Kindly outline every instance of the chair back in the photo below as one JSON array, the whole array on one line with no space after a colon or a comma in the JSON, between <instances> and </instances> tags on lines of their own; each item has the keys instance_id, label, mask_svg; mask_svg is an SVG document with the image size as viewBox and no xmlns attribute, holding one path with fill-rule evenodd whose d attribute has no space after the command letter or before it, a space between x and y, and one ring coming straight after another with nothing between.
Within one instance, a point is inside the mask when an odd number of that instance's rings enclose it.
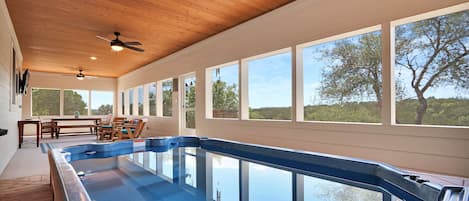
<instances>
[{"instance_id":1,"label":"chair back","mask_svg":"<svg viewBox=\"0 0 469 201\"><path fill-rule=\"evenodd\" d=\"M134 133L134 137L137 138L139 138L141 135L145 127L146 122L142 119L138 119L136 123L136 128Z\"/></svg>"}]
</instances>

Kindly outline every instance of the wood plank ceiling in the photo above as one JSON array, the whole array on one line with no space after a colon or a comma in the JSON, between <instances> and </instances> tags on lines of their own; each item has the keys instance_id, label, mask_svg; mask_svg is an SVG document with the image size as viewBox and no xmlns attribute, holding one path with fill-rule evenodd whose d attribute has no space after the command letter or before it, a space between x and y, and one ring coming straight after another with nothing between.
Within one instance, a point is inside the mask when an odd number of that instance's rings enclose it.
<instances>
[{"instance_id":1,"label":"wood plank ceiling","mask_svg":"<svg viewBox=\"0 0 469 201\"><path fill-rule=\"evenodd\" d=\"M87 75L110 77L117 77L159 59L236 25L289 3L292 0L143 0L6 0L7 4L16 32L24 58L23 66L34 71L76 74L79 67L83 68ZM120 39L124 41L141 41L146 52L141 53L126 49L120 52L112 52L108 42L97 39L96 34L114 40L113 31L121 31ZM90 56L96 56L97 60L91 60Z\"/></svg>"}]
</instances>

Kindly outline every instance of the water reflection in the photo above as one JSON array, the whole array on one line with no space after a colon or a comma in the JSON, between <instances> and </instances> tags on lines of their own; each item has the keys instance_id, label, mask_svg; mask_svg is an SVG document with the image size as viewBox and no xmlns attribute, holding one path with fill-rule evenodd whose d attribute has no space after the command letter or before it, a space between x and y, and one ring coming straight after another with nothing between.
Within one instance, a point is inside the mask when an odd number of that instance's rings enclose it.
<instances>
[{"instance_id":1,"label":"water reflection","mask_svg":"<svg viewBox=\"0 0 469 201\"><path fill-rule=\"evenodd\" d=\"M243 160L218 153L213 153L197 148L180 148L162 152L143 152L108 158L80 160L71 162L77 172L82 171L87 173L83 180L84 185L93 200L127 200L137 201L158 200L177 201L181 200L210 201L325 201L354 201L358 200L369 201L393 201L398 199L371 187L366 189L362 186L345 184L330 180L300 174L294 171L274 167L267 164Z\"/></svg>"}]
</instances>

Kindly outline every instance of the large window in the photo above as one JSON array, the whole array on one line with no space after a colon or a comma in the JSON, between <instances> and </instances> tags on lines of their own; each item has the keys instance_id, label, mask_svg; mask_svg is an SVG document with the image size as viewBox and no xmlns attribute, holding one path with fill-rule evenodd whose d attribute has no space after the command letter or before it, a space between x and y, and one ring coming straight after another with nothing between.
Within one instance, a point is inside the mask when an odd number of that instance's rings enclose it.
<instances>
[{"instance_id":1,"label":"large window","mask_svg":"<svg viewBox=\"0 0 469 201\"><path fill-rule=\"evenodd\" d=\"M469 49L469 9L465 11L449 14L419 21L399 25L395 27L395 78L396 88L395 92L396 114L396 124L405 124L440 125L469 126Z\"/></svg>"},{"instance_id":2,"label":"large window","mask_svg":"<svg viewBox=\"0 0 469 201\"><path fill-rule=\"evenodd\" d=\"M56 89L42 89L32 88L32 116L45 116L60 115L60 90Z\"/></svg>"},{"instance_id":3,"label":"large window","mask_svg":"<svg viewBox=\"0 0 469 201\"><path fill-rule=\"evenodd\" d=\"M76 111L80 115L88 115L89 97L89 91L85 90L64 90L64 104L63 114L66 115L75 115Z\"/></svg>"},{"instance_id":4,"label":"large window","mask_svg":"<svg viewBox=\"0 0 469 201\"><path fill-rule=\"evenodd\" d=\"M173 88L172 90L173 84L172 80L167 80L162 82L163 100L163 116L172 116L172 94Z\"/></svg>"},{"instance_id":5,"label":"large window","mask_svg":"<svg viewBox=\"0 0 469 201\"><path fill-rule=\"evenodd\" d=\"M381 122L381 104L382 84L381 73L382 69L381 60L381 31L372 31L334 40L305 47L302 50L304 120L309 121L324 121L357 122L377 123Z\"/></svg>"},{"instance_id":6,"label":"large window","mask_svg":"<svg viewBox=\"0 0 469 201\"><path fill-rule=\"evenodd\" d=\"M211 84L209 86L208 91L211 91L211 98L211 103L212 113L213 118L239 118L239 97L238 93L239 89L239 69L238 64L230 64L228 65L222 66L209 69L210 77Z\"/></svg>"},{"instance_id":7,"label":"large window","mask_svg":"<svg viewBox=\"0 0 469 201\"><path fill-rule=\"evenodd\" d=\"M129 115L133 115L134 108L133 107L134 100L133 99L133 89L129 89L128 91L129 103Z\"/></svg>"},{"instance_id":8,"label":"large window","mask_svg":"<svg viewBox=\"0 0 469 201\"><path fill-rule=\"evenodd\" d=\"M248 75L249 119L264 119L289 120L292 118L291 113L292 81L291 58L292 60L291 51L281 53L253 59L249 59L245 62L248 68Z\"/></svg>"},{"instance_id":9,"label":"large window","mask_svg":"<svg viewBox=\"0 0 469 201\"><path fill-rule=\"evenodd\" d=\"M254 163L249 163L249 201L264 201L268 200L283 201L291 201L293 189L292 188L292 174L291 172L262 165Z\"/></svg>"},{"instance_id":10,"label":"large window","mask_svg":"<svg viewBox=\"0 0 469 201\"><path fill-rule=\"evenodd\" d=\"M148 85L148 97L149 111L149 115L152 116L156 116L157 112L156 105L157 87L156 83L152 83Z\"/></svg>"},{"instance_id":11,"label":"large window","mask_svg":"<svg viewBox=\"0 0 469 201\"><path fill-rule=\"evenodd\" d=\"M144 114L144 88L143 86L139 86L137 89L137 94L138 92L137 96L138 106L138 116L143 116Z\"/></svg>"},{"instance_id":12,"label":"large window","mask_svg":"<svg viewBox=\"0 0 469 201\"><path fill-rule=\"evenodd\" d=\"M215 154L211 154L212 162L212 192L213 192L212 196L212 200L217 200L217 193L221 197L223 201L239 201L239 160L229 157Z\"/></svg>"},{"instance_id":13,"label":"large window","mask_svg":"<svg viewBox=\"0 0 469 201\"><path fill-rule=\"evenodd\" d=\"M94 115L104 115L113 114L114 93L110 91L91 91L91 114Z\"/></svg>"}]
</instances>

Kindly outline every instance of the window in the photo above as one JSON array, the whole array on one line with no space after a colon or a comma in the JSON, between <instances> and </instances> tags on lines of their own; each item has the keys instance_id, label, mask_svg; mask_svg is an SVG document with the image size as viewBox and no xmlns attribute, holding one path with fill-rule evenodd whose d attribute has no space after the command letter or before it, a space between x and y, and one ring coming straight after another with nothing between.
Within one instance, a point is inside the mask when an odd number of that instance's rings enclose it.
<instances>
[{"instance_id":1,"label":"window","mask_svg":"<svg viewBox=\"0 0 469 201\"><path fill-rule=\"evenodd\" d=\"M42 89L32 88L32 115L35 116L45 116L60 115L60 90L54 89Z\"/></svg>"},{"instance_id":2,"label":"window","mask_svg":"<svg viewBox=\"0 0 469 201\"><path fill-rule=\"evenodd\" d=\"M291 60L291 51L285 52L245 61L248 68L248 85L249 119L263 119L286 120L291 120L292 79Z\"/></svg>"},{"instance_id":3,"label":"window","mask_svg":"<svg viewBox=\"0 0 469 201\"><path fill-rule=\"evenodd\" d=\"M211 97L206 98L211 100L211 104L207 107L212 110L211 114L213 118L239 118L239 94L238 96L239 88L239 69L238 64L229 64L227 65L208 69L210 78L206 80L211 82L207 91L211 91Z\"/></svg>"},{"instance_id":4,"label":"window","mask_svg":"<svg viewBox=\"0 0 469 201\"><path fill-rule=\"evenodd\" d=\"M138 153L137 156L137 162L136 160L137 164L138 164L142 166L143 166L144 162L144 153L142 152L140 153Z\"/></svg>"},{"instance_id":5,"label":"window","mask_svg":"<svg viewBox=\"0 0 469 201\"><path fill-rule=\"evenodd\" d=\"M212 190L213 194L212 196L212 200L217 200L217 194L220 194L221 200L226 201L239 201L239 160L229 157L215 154L211 154L212 156Z\"/></svg>"},{"instance_id":6,"label":"window","mask_svg":"<svg viewBox=\"0 0 469 201\"><path fill-rule=\"evenodd\" d=\"M172 116L172 86L173 84L172 80L167 80L162 82L163 98L163 116Z\"/></svg>"},{"instance_id":7,"label":"window","mask_svg":"<svg viewBox=\"0 0 469 201\"><path fill-rule=\"evenodd\" d=\"M329 200L355 200L378 201L383 201L383 194L380 192L373 191L352 186L340 183L317 178L308 176L304 176L304 190L303 188L304 196L304 201Z\"/></svg>"},{"instance_id":8,"label":"window","mask_svg":"<svg viewBox=\"0 0 469 201\"><path fill-rule=\"evenodd\" d=\"M292 201L292 173L288 171L278 169L262 165L253 163L249 163L249 182L248 186L249 190L249 201L264 201L268 200L285 201Z\"/></svg>"},{"instance_id":9,"label":"window","mask_svg":"<svg viewBox=\"0 0 469 201\"><path fill-rule=\"evenodd\" d=\"M395 84L396 124L436 125L469 126L469 113L467 109L469 105L469 57L467 48L469 48L469 10L459 12L399 25L395 27Z\"/></svg>"},{"instance_id":10,"label":"window","mask_svg":"<svg viewBox=\"0 0 469 201\"><path fill-rule=\"evenodd\" d=\"M138 101L138 114L139 116L143 116L144 114L144 102L143 104L144 98L144 90L143 86L141 86L137 88L137 91L138 95L137 93L138 97L137 95Z\"/></svg>"},{"instance_id":11,"label":"window","mask_svg":"<svg viewBox=\"0 0 469 201\"><path fill-rule=\"evenodd\" d=\"M129 115L133 115L133 101L134 103L133 98L133 89L129 89L128 94L129 92Z\"/></svg>"},{"instance_id":12,"label":"window","mask_svg":"<svg viewBox=\"0 0 469 201\"><path fill-rule=\"evenodd\" d=\"M153 171L157 171L157 156L156 152L148 152L148 168Z\"/></svg>"},{"instance_id":13,"label":"window","mask_svg":"<svg viewBox=\"0 0 469 201\"><path fill-rule=\"evenodd\" d=\"M168 151L161 153L157 153L160 154L161 154L162 162L162 172L161 170L162 175L167 177L171 179L173 178L173 150L168 150Z\"/></svg>"},{"instance_id":14,"label":"window","mask_svg":"<svg viewBox=\"0 0 469 201\"><path fill-rule=\"evenodd\" d=\"M381 104L382 84L381 73L382 69L381 60L381 32L375 30L356 31L361 33L354 33L329 42L321 43L302 48L303 80L304 121L325 121L348 122L381 123Z\"/></svg>"},{"instance_id":15,"label":"window","mask_svg":"<svg viewBox=\"0 0 469 201\"><path fill-rule=\"evenodd\" d=\"M189 185L195 188L197 187L197 169L196 158L195 154L191 152L191 148L185 148L184 159L185 157L185 184Z\"/></svg>"},{"instance_id":16,"label":"window","mask_svg":"<svg viewBox=\"0 0 469 201\"><path fill-rule=\"evenodd\" d=\"M124 115L125 115L125 93L123 92L121 92L121 111L122 109L121 114Z\"/></svg>"},{"instance_id":17,"label":"window","mask_svg":"<svg viewBox=\"0 0 469 201\"><path fill-rule=\"evenodd\" d=\"M156 108L156 103L157 87L156 83L152 83L148 85L148 96L149 112L150 116L156 116L157 113Z\"/></svg>"},{"instance_id":18,"label":"window","mask_svg":"<svg viewBox=\"0 0 469 201\"><path fill-rule=\"evenodd\" d=\"M107 91L91 91L91 114L94 115L104 115L113 114L113 108L114 96L113 92Z\"/></svg>"},{"instance_id":19,"label":"window","mask_svg":"<svg viewBox=\"0 0 469 201\"><path fill-rule=\"evenodd\" d=\"M63 107L64 105L63 114L66 115L75 115L76 111L80 115L88 115L89 95L89 91L85 90L64 90L64 102Z\"/></svg>"}]
</instances>

